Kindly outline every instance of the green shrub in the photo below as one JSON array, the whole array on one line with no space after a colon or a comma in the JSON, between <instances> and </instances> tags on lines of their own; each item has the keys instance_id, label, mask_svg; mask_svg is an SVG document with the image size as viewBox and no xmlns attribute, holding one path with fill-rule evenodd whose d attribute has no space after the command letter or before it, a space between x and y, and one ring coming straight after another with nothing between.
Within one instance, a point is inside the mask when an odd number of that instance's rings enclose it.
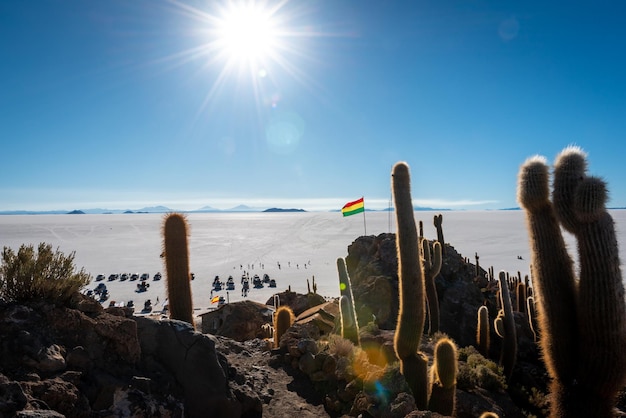
<instances>
[{"instance_id":1,"label":"green shrub","mask_svg":"<svg viewBox=\"0 0 626 418\"><path fill-rule=\"evenodd\" d=\"M460 389L468 389L478 387L489 390L497 390L506 389L506 380L503 374L502 368L492 361L483 357L473 346L470 346L459 349L459 369L457 379L457 387Z\"/></svg>"},{"instance_id":2,"label":"green shrub","mask_svg":"<svg viewBox=\"0 0 626 418\"><path fill-rule=\"evenodd\" d=\"M51 244L40 243L36 252L33 245L22 244L16 254L11 248L3 247L2 258L0 266L0 296L7 300L21 302L39 299L46 299L63 305L76 293L89 283L91 278L83 269L76 271L74 264L74 252L67 256L58 250L53 252Z\"/></svg>"}]
</instances>

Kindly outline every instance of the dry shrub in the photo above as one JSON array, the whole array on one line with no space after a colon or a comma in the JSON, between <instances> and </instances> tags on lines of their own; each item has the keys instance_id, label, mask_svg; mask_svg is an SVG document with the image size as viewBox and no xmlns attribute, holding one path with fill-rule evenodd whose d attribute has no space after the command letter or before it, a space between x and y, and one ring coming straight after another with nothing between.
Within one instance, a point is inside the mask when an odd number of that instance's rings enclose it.
<instances>
[{"instance_id":1,"label":"dry shrub","mask_svg":"<svg viewBox=\"0 0 626 418\"><path fill-rule=\"evenodd\" d=\"M22 244L16 254L11 248L3 247L2 258L0 266L0 297L10 301L23 302L38 299L43 299L60 304L65 304L75 293L79 291L90 282L90 275L83 270L77 271L74 266L74 252L67 256L58 250L53 251L50 244L40 243L36 252L33 245Z\"/></svg>"}]
</instances>

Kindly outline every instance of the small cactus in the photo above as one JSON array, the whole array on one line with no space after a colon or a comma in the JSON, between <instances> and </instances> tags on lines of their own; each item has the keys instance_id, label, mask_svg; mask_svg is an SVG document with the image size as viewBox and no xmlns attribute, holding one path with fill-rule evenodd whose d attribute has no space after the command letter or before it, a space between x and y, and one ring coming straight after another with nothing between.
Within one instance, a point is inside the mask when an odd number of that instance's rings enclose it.
<instances>
[{"instance_id":1,"label":"small cactus","mask_svg":"<svg viewBox=\"0 0 626 418\"><path fill-rule=\"evenodd\" d=\"M286 330L293 324L294 320L294 314L291 308L286 305L281 305L275 313L274 320L274 344L275 348L279 347L281 337L285 334Z\"/></svg>"},{"instance_id":2,"label":"small cactus","mask_svg":"<svg viewBox=\"0 0 626 418\"><path fill-rule=\"evenodd\" d=\"M482 305L478 310L477 333L476 339L477 343L477 349L484 357L488 357L490 345L490 334L489 315L487 306Z\"/></svg>"},{"instance_id":3,"label":"small cactus","mask_svg":"<svg viewBox=\"0 0 626 418\"><path fill-rule=\"evenodd\" d=\"M431 392L429 402L429 411L436 412L448 416L453 416L455 408L456 380L458 371L457 352L456 344L450 339L445 337L437 341L434 350L434 360L431 370Z\"/></svg>"}]
</instances>

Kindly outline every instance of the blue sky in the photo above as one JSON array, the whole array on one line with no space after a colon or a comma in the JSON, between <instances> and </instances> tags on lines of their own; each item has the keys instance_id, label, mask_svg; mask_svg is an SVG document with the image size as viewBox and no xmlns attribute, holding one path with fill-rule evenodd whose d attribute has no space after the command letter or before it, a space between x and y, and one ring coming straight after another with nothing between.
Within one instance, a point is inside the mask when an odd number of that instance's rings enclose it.
<instances>
[{"instance_id":1,"label":"blue sky","mask_svg":"<svg viewBox=\"0 0 626 418\"><path fill-rule=\"evenodd\" d=\"M112 209L164 205L177 209L195 209L206 205L223 209L239 205L338 209L346 202L364 196L366 208L386 208L390 200L390 167L399 160L411 165L413 197L416 205L460 209L514 208L517 168L528 157L539 153L551 160L568 144L577 144L589 153L590 171L608 180L612 206L626 206L626 6L622 2L568 3L533 1L424 1L390 2L364 0L221 3L212 1L121 1L37 0L0 2L0 174L0 210L70 209L100 207ZM254 51L233 42L233 29L225 29L246 6L270 16L271 40L253 33ZM251 19L244 27L258 27Z\"/></svg>"}]
</instances>

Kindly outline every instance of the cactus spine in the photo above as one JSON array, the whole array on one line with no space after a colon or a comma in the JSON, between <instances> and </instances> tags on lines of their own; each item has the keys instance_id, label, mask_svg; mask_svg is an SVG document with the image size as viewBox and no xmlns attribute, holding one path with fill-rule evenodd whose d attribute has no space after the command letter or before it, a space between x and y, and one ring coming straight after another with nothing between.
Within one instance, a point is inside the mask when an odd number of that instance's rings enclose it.
<instances>
[{"instance_id":1,"label":"cactus spine","mask_svg":"<svg viewBox=\"0 0 626 418\"><path fill-rule=\"evenodd\" d=\"M490 334L489 315L487 306L482 305L478 310L477 330L477 334L476 338L478 351L485 357L487 358L489 353L490 343Z\"/></svg>"},{"instance_id":2,"label":"cactus spine","mask_svg":"<svg viewBox=\"0 0 626 418\"><path fill-rule=\"evenodd\" d=\"M577 147L569 147L560 153L555 162L552 203L549 194L549 172L545 157L531 157L521 166L518 178L518 200L525 211L530 244L534 294L536 298L540 332L540 344L548 371L551 377L551 417L613 417L613 408L618 391L623 387L626 376L626 309L617 242L613 221L605 207L607 192L605 182L586 174L586 154ZM577 241L580 276L577 285L572 260L567 251L559 225L574 234Z\"/></svg>"},{"instance_id":3,"label":"cactus spine","mask_svg":"<svg viewBox=\"0 0 626 418\"><path fill-rule=\"evenodd\" d=\"M448 338L442 338L436 344L434 350L434 362L431 368L431 393L429 403L429 411L436 412L448 416L453 416L455 408L456 381L458 369L457 358L457 348L453 341Z\"/></svg>"},{"instance_id":4,"label":"cactus spine","mask_svg":"<svg viewBox=\"0 0 626 418\"><path fill-rule=\"evenodd\" d=\"M285 334L286 330L293 324L294 319L294 315L292 310L288 305L284 305L279 307L275 313L274 320L274 344L275 348L279 347L281 337Z\"/></svg>"},{"instance_id":5,"label":"cactus spine","mask_svg":"<svg viewBox=\"0 0 626 418\"><path fill-rule=\"evenodd\" d=\"M167 288L169 303L170 318L178 320L185 321L195 328L193 318L193 309L189 268L188 239L188 227L186 218L183 214L177 213L170 213L165 216L163 227L164 250L167 278Z\"/></svg>"},{"instance_id":6,"label":"cactus spine","mask_svg":"<svg viewBox=\"0 0 626 418\"><path fill-rule=\"evenodd\" d=\"M425 321L425 290L423 264L420 254L410 188L410 176L408 164L400 162L394 165L392 172L392 188L395 205L396 222L397 226L396 241L398 256L399 295L400 300L398 318L394 340L394 347L400 362L401 371L413 393L418 408L422 410L427 409L428 397L428 367L427 360L424 355L418 352Z\"/></svg>"},{"instance_id":7,"label":"cactus spine","mask_svg":"<svg viewBox=\"0 0 626 418\"><path fill-rule=\"evenodd\" d=\"M424 262L425 282L428 307L428 316L430 321L429 334L431 335L439 330L440 316L438 296L436 287L435 280L441 269L442 263L441 244L437 241L433 242L432 247L432 257L428 240L423 239L422 242L422 246L424 257Z\"/></svg>"}]
</instances>

